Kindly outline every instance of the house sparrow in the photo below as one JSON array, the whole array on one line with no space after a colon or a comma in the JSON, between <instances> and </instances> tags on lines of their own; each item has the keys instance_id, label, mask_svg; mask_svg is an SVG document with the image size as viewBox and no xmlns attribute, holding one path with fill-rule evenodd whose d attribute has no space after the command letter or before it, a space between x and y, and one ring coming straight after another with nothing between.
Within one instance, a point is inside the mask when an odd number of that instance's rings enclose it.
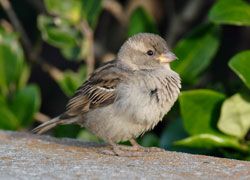
<instances>
[{"instance_id":1,"label":"house sparrow","mask_svg":"<svg viewBox=\"0 0 250 180\"><path fill-rule=\"evenodd\" d=\"M122 46L119 51L116 59L95 70L90 76L87 81L82 84L78 89L73 97L69 101L66 108L66 112L55 118L42 124L32 131L40 134L58 125L65 124L78 124L88 129L93 133L110 144L113 149L105 153L123 156L137 156L140 152L146 152L157 149L141 147L134 139L155 127L155 126L171 108L177 99L180 92L181 82L179 75L171 69L169 63L177 58L169 49L164 39L157 35L149 33L140 33L129 38ZM129 141L133 146L127 146L115 144L122 141Z\"/></svg>"}]
</instances>

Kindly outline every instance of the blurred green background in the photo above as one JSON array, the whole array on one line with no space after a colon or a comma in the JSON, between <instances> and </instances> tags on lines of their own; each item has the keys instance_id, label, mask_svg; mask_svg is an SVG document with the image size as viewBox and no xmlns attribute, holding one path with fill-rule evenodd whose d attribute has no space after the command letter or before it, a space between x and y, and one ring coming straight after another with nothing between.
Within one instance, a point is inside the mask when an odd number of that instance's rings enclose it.
<instances>
[{"instance_id":1,"label":"blurred green background","mask_svg":"<svg viewBox=\"0 0 250 180\"><path fill-rule=\"evenodd\" d=\"M170 150L246 160L250 160L250 17L250 2L243 0L191 0L187 1L175 0L50 0L0 0L0 125L0 129L22 131L30 131L33 127L62 113L69 98L93 70L103 63L113 59L119 48L128 37L139 32L150 32L157 33L167 40L168 44L180 59L172 64L172 68L180 74L183 81L183 89L178 101L160 124L152 131L137 139L143 146L157 146ZM74 125L59 126L48 133L58 137L70 137L82 139L88 141L101 141L86 130Z\"/></svg>"}]
</instances>

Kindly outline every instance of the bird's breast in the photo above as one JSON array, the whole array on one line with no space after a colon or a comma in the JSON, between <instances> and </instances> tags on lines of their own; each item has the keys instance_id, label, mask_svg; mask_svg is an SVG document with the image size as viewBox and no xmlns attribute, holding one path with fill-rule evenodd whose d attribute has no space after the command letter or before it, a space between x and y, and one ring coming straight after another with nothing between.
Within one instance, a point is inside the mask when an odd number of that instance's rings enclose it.
<instances>
[{"instance_id":1,"label":"bird's breast","mask_svg":"<svg viewBox=\"0 0 250 180\"><path fill-rule=\"evenodd\" d=\"M141 124L145 126L145 131L154 127L172 107L174 103L177 99L180 92L180 79L177 73L156 72L158 73L153 72L151 73L147 72L145 73L139 73L133 76L126 82L120 84L118 88L118 95L115 107L129 115L129 120L135 123Z\"/></svg>"}]
</instances>

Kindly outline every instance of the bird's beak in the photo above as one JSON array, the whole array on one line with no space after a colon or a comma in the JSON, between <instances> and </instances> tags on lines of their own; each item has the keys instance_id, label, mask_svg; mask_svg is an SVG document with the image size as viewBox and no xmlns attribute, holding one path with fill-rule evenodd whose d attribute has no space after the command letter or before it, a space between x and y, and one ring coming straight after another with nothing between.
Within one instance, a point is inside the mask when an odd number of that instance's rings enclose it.
<instances>
[{"instance_id":1,"label":"bird's beak","mask_svg":"<svg viewBox=\"0 0 250 180\"><path fill-rule=\"evenodd\" d=\"M165 53L163 53L156 58L160 63L169 63L177 59L178 59L175 54L169 51Z\"/></svg>"}]
</instances>

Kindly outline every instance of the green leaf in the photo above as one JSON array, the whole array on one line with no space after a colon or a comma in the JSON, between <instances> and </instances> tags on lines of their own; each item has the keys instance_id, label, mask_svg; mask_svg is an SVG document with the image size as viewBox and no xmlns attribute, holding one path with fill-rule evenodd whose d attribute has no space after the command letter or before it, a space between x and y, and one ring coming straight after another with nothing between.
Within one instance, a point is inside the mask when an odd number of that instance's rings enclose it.
<instances>
[{"instance_id":1,"label":"green leaf","mask_svg":"<svg viewBox=\"0 0 250 180\"><path fill-rule=\"evenodd\" d=\"M22 126L26 126L31 124L34 116L37 111L39 110L41 102L40 96L40 92L37 86L33 85L29 85L24 88L16 92L11 99L9 106L12 112L15 114L19 121Z\"/></svg>"},{"instance_id":2,"label":"green leaf","mask_svg":"<svg viewBox=\"0 0 250 180\"><path fill-rule=\"evenodd\" d=\"M1 44L0 45L0 80L1 90L6 92L8 89L13 88L15 89L15 87L18 81L19 77L20 73L21 75L22 60L20 59L19 58L17 54L13 53L9 46Z\"/></svg>"},{"instance_id":3,"label":"green leaf","mask_svg":"<svg viewBox=\"0 0 250 180\"><path fill-rule=\"evenodd\" d=\"M81 128L79 125L74 124L70 124L68 125L61 125L56 127L54 131L54 136L59 137L63 137L76 138L79 133L79 132Z\"/></svg>"},{"instance_id":4,"label":"green leaf","mask_svg":"<svg viewBox=\"0 0 250 180\"><path fill-rule=\"evenodd\" d=\"M200 134L189 137L182 140L178 141L175 142L175 145L179 146L183 146L193 148L203 148L207 149L218 148L231 148L242 151L248 151L248 146L244 144L240 144L238 140L235 138L228 136L223 135L207 134L203 133L205 134Z\"/></svg>"},{"instance_id":5,"label":"green leaf","mask_svg":"<svg viewBox=\"0 0 250 180\"><path fill-rule=\"evenodd\" d=\"M79 69L79 72L75 72L71 71L70 70L63 73L63 77L62 78L57 80L57 82L60 87L65 94L70 97L71 96L75 93L76 89L83 83L87 75L86 71L86 67L84 66Z\"/></svg>"},{"instance_id":6,"label":"green leaf","mask_svg":"<svg viewBox=\"0 0 250 180\"><path fill-rule=\"evenodd\" d=\"M22 70L19 80L18 85L18 89L20 89L24 87L25 87L25 86L27 83L30 76L31 70L29 66L30 65L24 64L23 65Z\"/></svg>"},{"instance_id":7,"label":"green leaf","mask_svg":"<svg viewBox=\"0 0 250 180\"><path fill-rule=\"evenodd\" d=\"M237 93L231 97L225 100L225 101L222 106L221 113L218 124L218 128L223 132L230 135L235 136L242 139L244 138L250 128L250 96L245 95Z\"/></svg>"},{"instance_id":8,"label":"green leaf","mask_svg":"<svg viewBox=\"0 0 250 180\"><path fill-rule=\"evenodd\" d=\"M80 21L81 13L81 0L44 0L46 8L50 14L56 15L66 19L72 22L73 23L77 23Z\"/></svg>"},{"instance_id":9,"label":"green leaf","mask_svg":"<svg viewBox=\"0 0 250 180\"><path fill-rule=\"evenodd\" d=\"M46 9L48 10L50 14L55 15L61 18L66 19L72 23L77 25L80 21L82 17L83 18L88 21L88 22L93 29L96 26L98 18L102 9L102 0L63 0L65 1L57 0L45 0Z\"/></svg>"},{"instance_id":10,"label":"green leaf","mask_svg":"<svg viewBox=\"0 0 250 180\"><path fill-rule=\"evenodd\" d=\"M250 4L246 2L248 1L238 0L218 0L212 8L209 13L209 20L215 23L220 24L227 24L232 25L245 26L243 25L249 26L250 24Z\"/></svg>"},{"instance_id":11,"label":"green leaf","mask_svg":"<svg viewBox=\"0 0 250 180\"><path fill-rule=\"evenodd\" d=\"M76 90L80 85L79 78L78 80L77 74L70 71L68 71L64 73L63 79L61 79L58 83L60 87L67 96L69 96L69 97L73 95Z\"/></svg>"},{"instance_id":12,"label":"green leaf","mask_svg":"<svg viewBox=\"0 0 250 180\"><path fill-rule=\"evenodd\" d=\"M5 105L6 103L6 101L4 97L2 97L4 96L0 94L0 105Z\"/></svg>"},{"instance_id":13,"label":"green leaf","mask_svg":"<svg viewBox=\"0 0 250 180\"><path fill-rule=\"evenodd\" d=\"M250 69L250 51L248 50L249 51L244 51L239 53L232 58L229 62L229 66L240 78L246 85L249 89L250 87L250 73L249 75Z\"/></svg>"},{"instance_id":14,"label":"green leaf","mask_svg":"<svg viewBox=\"0 0 250 180\"><path fill-rule=\"evenodd\" d=\"M14 114L6 107L1 105L0 112L0 129L11 130L17 130L19 126L19 124L18 120Z\"/></svg>"},{"instance_id":15,"label":"green leaf","mask_svg":"<svg viewBox=\"0 0 250 180\"><path fill-rule=\"evenodd\" d=\"M16 54L20 55L20 57L23 57L23 51L19 42L18 39L19 38L17 34L16 33L7 31L0 26L0 44L4 44L10 47L12 51Z\"/></svg>"},{"instance_id":16,"label":"green leaf","mask_svg":"<svg viewBox=\"0 0 250 180\"><path fill-rule=\"evenodd\" d=\"M77 46L73 47L62 48L61 51L62 54L66 59L71 60L82 60L80 59L87 57L85 56L81 56L81 48Z\"/></svg>"},{"instance_id":17,"label":"green leaf","mask_svg":"<svg viewBox=\"0 0 250 180\"><path fill-rule=\"evenodd\" d=\"M217 92L211 90L207 90L203 89L204 90L200 90L184 91L182 92L179 99L181 112L182 117L184 122L184 126L187 132L191 135L199 134L204 133L213 133L217 134L220 133L217 129L217 121L219 117L220 107L225 97L224 95Z\"/></svg>"},{"instance_id":18,"label":"green leaf","mask_svg":"<svg viewBox=\"0 0 250 180\"><path fill-rule=\"evenodd\" d=\"M79 59L80 55L80 42L82 37L81 36L79 31L70 26L70 24L66 21L62 19L58 18L53 18L46 16L40 15L38 18L38 27L41 31L43 40L44 40L50 44L60 49L63 55L68 59Z\"/></svg>"},{"instance_id":19,"label":"green leaf","mask_svg":"<svg viewBox=\"0 0 250 180\"><path fill-rule=\"evenodd\" d=\"M21 76L24 64L24 58L22 49L20 45L17 40L17 36L13 33L9 33L0 28L0 93L7 95L6 94L10 91L14 91L17 87L19 82L20 76Z\"/></svg>"},{"instance_id":20,"label":"green leaf","mask_svg":"<svg viewBox=\"0 0 250 180\"><path fill-rule=\"evenodd\" d=\"M96 26L98 18L102 9L102 0L82 0L82 17L86 19L87 19L88 22L93 29Z\"/></svg>"},{"instance_id":21,"label":"green leaf","mask_svg":"<svg viewBox=\"0 0 250 180\"><path fill-rule=\"evenodd\" d=\"M194 83L197 79L200 73L206 69L211 62L217 51L219 46L220 29L216 26L210 25L204 25L197 28L190 34L185 38L180 41L176 46L174 50L175 53L179 59L179 60L172 62L172 68L179 73L185 83Z\"/></svg>"},{"instance_id":22,"label":"green leaf","mask_svg":"<svg viewBox=\"0 0 250 180\"><path fill-rule=\"evenodd\" d=\"M70 26L67 22L59 18L53 18L46 16L41 15L41 16L38 17L38 26L42 33L42 36L44 40L55 46L59 48L63 48L75 46L77 45L77 43L76 39L78 35L78 32L72 28Z\"/></svg>"},{"instance_id":23,"label":"green leaf","mask_svg":"<svg viewBox=\"0 0 250 180\"><path fill-rule=\"evenodd\" d=\"M133 12L130 17L128 28L128 36L131 36L138 33L143 32L147 32L156 33L158 32L155 21L154 20L143 8L140 7L133 11Z\"/></svg>"},{"instance_id":24,"label":"green leaf","mask_svg":"<svg viewBox=\"0 0 250 180\"><path fill-rule=\"evenodd\" d=\"M1 106L0 111L0 129L11 130L17 130L19 126L19 124L18 120L14 114L10 111L3 97L0 94L0 108Z\"/></svg>"}]
</instances>

